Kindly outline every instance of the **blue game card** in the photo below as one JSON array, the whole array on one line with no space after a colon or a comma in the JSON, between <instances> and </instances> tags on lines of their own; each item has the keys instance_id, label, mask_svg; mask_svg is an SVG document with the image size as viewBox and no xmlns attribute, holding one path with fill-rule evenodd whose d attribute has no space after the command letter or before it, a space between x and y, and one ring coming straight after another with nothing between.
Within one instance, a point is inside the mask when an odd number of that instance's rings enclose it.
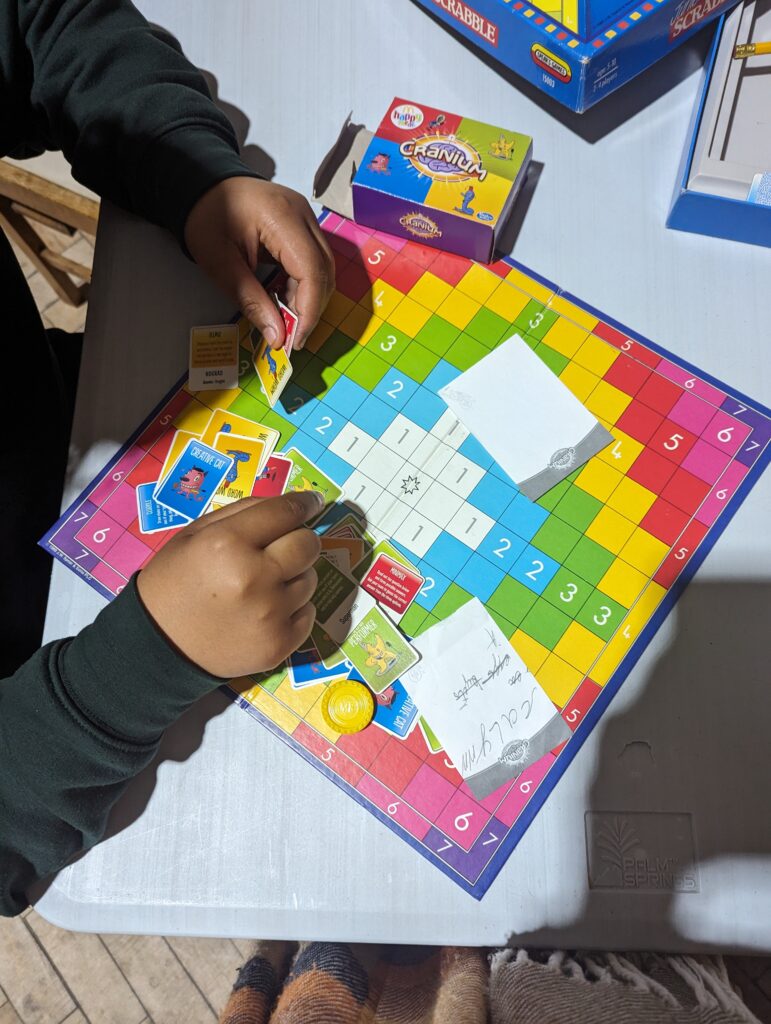
<instances>
[{"instance_id":1,"label":"blue game card","mask_svg":"<svg viewBox=\"0 0 771 1024\"><path fill-rule=\"evenodd\" d=\"M348 671L350 664L341 664L329 669L323 665L320 654L315 647L295 652L289 659L289 672L292 688L299 689L335 678L344 677Z\"/></svg>"},{"instance_id":2,"label":"blue game card","mask_svg":"<svg viewBox=\"0 0 771 1024\"><path fill-rule=\"evenodd\" d=\"M203 514L233 464L233 459L196 439L190 439L167 475L152 495L158 503L189 520L197 519Z\"/></svg>"},{"instance_id":3,"label":"blue game card","mask_svg":"<svg viewBox=\"0 0 771 1024\"><path fill-rule=\"evenodd\" d=\"M152 495L156 485L152 483L146 483L137 486L136 491L138 515L140 532L147 534L183 526L192 521L187 517L176 513L157 502Z\"/></svg>"},{"instance_id":4,"label":"blue game card","mask_svg":"<svg viewBox=\"0 0 771 1024\"><path fill-rule=\"evenodd\" d=\"M385 730L400 738L405 738L411 731L417 719L418 710L412 699L405 689L401 681L397 680L375 697L376 702L373 722ZM361 682L366 682L354 668L349 674L348 678Z\"/></svg>"}]
</instances>

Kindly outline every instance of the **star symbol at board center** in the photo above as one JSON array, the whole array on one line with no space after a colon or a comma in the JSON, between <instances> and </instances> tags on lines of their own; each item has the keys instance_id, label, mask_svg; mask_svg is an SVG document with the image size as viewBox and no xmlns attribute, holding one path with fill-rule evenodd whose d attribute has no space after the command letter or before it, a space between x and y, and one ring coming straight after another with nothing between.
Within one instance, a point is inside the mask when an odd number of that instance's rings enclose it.
<instances>
[{"instance_id":1,"label":"star symbol at board center","mask_svg":"<svg viewBox=\"0 0 771 1024\"><path fill-rule=\"evenodd\" d=\"M419 491L421 482L417 476L409 476L402 481L401 487L403 494L413 494Z\"/></svg>"}]
</instances>

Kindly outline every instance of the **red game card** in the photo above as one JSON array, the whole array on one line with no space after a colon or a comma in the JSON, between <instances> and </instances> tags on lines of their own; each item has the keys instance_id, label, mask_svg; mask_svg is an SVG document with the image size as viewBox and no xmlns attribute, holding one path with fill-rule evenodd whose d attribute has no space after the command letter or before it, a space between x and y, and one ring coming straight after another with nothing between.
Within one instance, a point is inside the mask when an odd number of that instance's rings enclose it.
<instances>
[{"instance_id":1,"label":"red game card","mask_svg":"<svg viewBox=\"0 0 771 1024\"><path fill-rule=\"evenodd\" d=\"M271 455L262 471L258 476L252 489L252 496L258 496L264 498L279 496L283 493L293 464L290 458L280 455Z\"/></svg>"},{"instance_id":2,"label":"red game card","mask_svg":"<svg viewBox=\"0 0 771 1024\"><path fill-rule=\"evenodd\" d=\"M425 582L424 578L385 554L380 554L361 581L361 586L379 602L400 615L406 611Z\"/></svg>"},{"instance_id":3,"label":"red game card","mask_svg":"<svg viewBox=\"0 0 771 1024\"><path fill-rule=\"evenodd\" d=\"M291 351L295 333L299 318L297 314L281 301L277 294L274 293L274 297L282 316L284 322L286 333L284 349L288 354Z\"/></svg>"}]
</instances>

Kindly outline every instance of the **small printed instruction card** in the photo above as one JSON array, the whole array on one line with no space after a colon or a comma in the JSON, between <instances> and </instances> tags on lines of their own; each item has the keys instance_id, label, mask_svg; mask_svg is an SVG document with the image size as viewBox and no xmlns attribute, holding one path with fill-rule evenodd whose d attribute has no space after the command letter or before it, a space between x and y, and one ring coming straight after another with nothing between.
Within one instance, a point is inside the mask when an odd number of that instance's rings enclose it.
<instances>
[{"instance_id":1,"label":"small printed instruction card","mask_svg":"<svg viewBox=\"0 0 771 1024\"><path fill-rule=\"evenodd\" d=\"M191 391L230 389L238 387L239 369L239 353L238 326L234 323L225 325L192 327L190 334L189 387Z\"/></svg>"},{"instance_id":2,"label":"small printed instruction card","mask_svg":"<svg viewBox=\"0 0 771 1024\"><path fill-rule=\"evenodd\" d=\"M474 598L446 619L429 628L416 642L422 659L403 678L404 685L476 798L482 800L571 736L570 730L543 689L481 603Z\"/></svg>"},{"instance_id":3,"label":"small printed instruction card","mask_svg":"<svg viewBox=\"0 0 771 1024\"><path fill-rule=\"evenodd\" d=\"M535 500L612 442L612 436L529 347L520 336L515 334L439 391L439 395L528 498Z\"/></svg>"}]
</instances>

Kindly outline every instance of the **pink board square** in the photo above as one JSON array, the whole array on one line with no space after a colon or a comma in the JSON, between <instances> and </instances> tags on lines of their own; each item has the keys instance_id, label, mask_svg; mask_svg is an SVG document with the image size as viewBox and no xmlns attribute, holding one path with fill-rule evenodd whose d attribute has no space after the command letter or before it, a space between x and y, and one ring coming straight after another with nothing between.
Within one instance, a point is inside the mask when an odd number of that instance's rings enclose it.
<instances>
[{"instance_id":1,"label":"pink board square","mask_svg":"<svg viewBox=\"0 0 771 1024\"><path fill-rule=\"evenodd\" d=\"M715 409L690 392L681 397L670 411L669 418L679 425L686 428L695 434L700 435L714 415Z\"/></svg>"},{"instance_id":2,"label":"pink board square","mask_svg":"<svg viewBox=\"0 0 771 1024\"><path fill-rule=\"evenodd\" d=\"M465 783L459 787L460 791L480 804L483 808L491 813L496 811L509 791L513 783L509 781L482 800L477 799Z\"/></svg>"},{"instance_id":3,"label":"pink board square","mask_svg":"<svg viewBox=\"0 0 771 1024\"><path fill-rule=\"evenodd\" d=\"M734 460L726 469L696 514L696 520L708 526L712 525L721 513L748 472L748 468Z\"/></svg>"},{"instance_id":4,"label":"pink board square","mask_svg":"<svg viewBox=\"0 0 771 1024\"><path fill-rule=\"evenodd\" d=\"M732 455L736 453L751 432L751 426L739 421L734 417L722 411L718 411L702 432L702 437L720 451L728 453Z\"/></svg>"},{"instance_id":5,"label":"pink board square","mask_svg":"<svg viewBox=\"0 0 771 1024\"><path fill-rule=\"evenodd\" d=\"M335 232L336 237L345 239L351 242L358 247L363 246L371 236L373 232L371 229L362 226L351 221L344 221Z\"/></svg>"},{"instance_id":6,"label":"pink board square","mask_svg":"<svg viewBox=\"0 0 771 1024\"><path fill-rule=\"evenodd\" d=\"M129 533L123 533L112 547L106 560L111 566L127 578L140 569L143 565L154 553L152 549Z\"/></svg>"},{"instance_id":7,"label":"pink board square","mask_svg":"<svg viewBox=\"0 0 771 1024\"><path fill-rule=\"evenodd\" d=\"M424 763L403 792L404 799L406 800L432 822L435 821L448 802L456 791L452 784Z\"/></svg>"},{"instance_id":8,"label":"pink board square","mask_svg":"<svg viewBox=\"0 0 771 1024\"><path fill-rule=\"evenodd\" d=\"M691 394L697 396L719 407L727 397L725 393L707 382L697 377L693 377L689 371L672 363L666 359L662 359L657 368L658 372L678 384L688 389Z\"/></svg>"},{"instance_id":9,"label":"pink board square","mask_svg":"<svg viewBox=\"0 0 771 1024\"><path fill-rule=\"evenodd\" d=\"M88 497L96 505L101 505L106 499L118 486L126 476L145 455L145 451L138 446L134 446L126 452L118 462Z\"/></svg>"},{"instance_id":10,"label":"pink board square","mask_svg":"<svg viewBox=\"0 0 771 1024\"><path fill-rule=\"evenodd\" d=\"M325 231L334 232L343 222L343 218L331 211L324 219L323 227Z\"/></svg>"},{"instance_id":11,"label":"pink board square","mask_svg":"<svg viewBox=\"0 0 771 1024\"><path fill-rule=\"evenodd\" d=\"M538 786L553 764L555 759L552 754L547 754L528 768L521 774L496 813L496 817L502 821L508 827L512 826L521 812L536 790Z\"/></svg>"},{"instance_id":12,"label":"pink board square","mask_svg":"<svg viewBox=\"0 0 771 1024\"><path fill-rule=\"evenodd\" d=\"M109 566L102 562L99 562L92 571L92 575L108 589L112 593L116 596L122 591L128 581L125 578Z\"/></svg>"},{"instance_id":13,"label":"pink board square","mask_svg":"<svg viewBox=\"0 0 771 1024\"><path fill-rule=\"evenodd\" d=\"M102 510L98 510L76 534L76 539L86 547L100 557L104 557L120 537L123 531L122 527ZM136 505L133 512L136 516Z\"/></svg>"},{"instance_id":14,"label":"pink board square","mask_svg":"<svg viewBox=\"0 0 771 1024\"><path fill-rule=\"evenodd\" d=\"M731 456L727 453L719 451L705 441L699 439L682 462L682 467L701 479L711 484L715 482L731 460Z\"/></svg>"},{"instance_id":15,"label":"pink board square","mask_svg":"<svg viewBox=\"0 0 771 1024\"><path fill-rule=\"evenodd\" d=\"M459 789L451 799L435 822L436 826L449 838L464 849L469 850L490 818L490 814L482 808L480 804Z\"/></svg>"},{"instance_id":16,"label":"pink board square","mask_svg":"<svg viewBox=\"0 0 771 1024\"><path fill-rule=\"evenodd\" d=\"M428 822L400 798L396 796L369 775L365 775L356 786L357 791L366 797L377 807L388 815L412 835L421 840L425 837L431 826Z\"/></svg>"},{"instance_id":17,"label":"pink board square","mask_svg":"<svg viewBox=\"0 0 771 1024\"><path fill-rule=\"evenodd\" d=\"M123 482L113 494L109 496L102 506L102 510L122 526L127 527L137 516L137 501L135 488Z\"/></svg>"},{"instance_id":18,"label":"pink board square","mask_svg":"<svg viewBox=\"0 0 771 1024\"><path fill-rule=\"evenodd\" d=\"M400 252L408 240L378 231L376 231L372 237L381 242L396 252Z\"/></svg>"}]
</instances>

